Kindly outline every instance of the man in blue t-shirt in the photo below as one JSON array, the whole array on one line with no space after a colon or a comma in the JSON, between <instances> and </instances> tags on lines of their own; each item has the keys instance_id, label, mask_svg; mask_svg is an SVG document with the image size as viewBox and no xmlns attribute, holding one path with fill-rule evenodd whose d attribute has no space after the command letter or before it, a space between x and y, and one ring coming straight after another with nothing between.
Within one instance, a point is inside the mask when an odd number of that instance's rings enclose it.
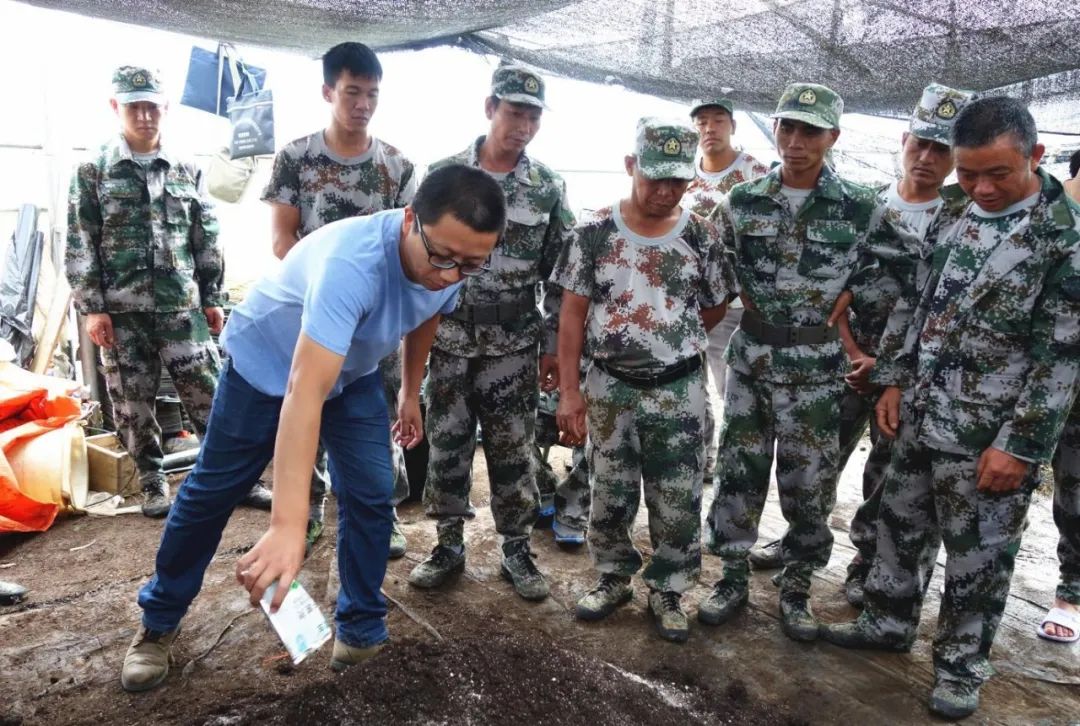
<instances>
[{"instance_id":1,"label":"man in blue t-shirt","mask_svg":"<svg viewBox=\"0 0 1080 726\"><path fill-rule=\"evenodd\" d=\"M143 621L125 657L121 681L126 691L144 691L159 685L168 674L169 652L183 617L197 593L231 512L252 488L276 451L270 529L236 565L236 575L256 606L271 583L292 583L303 562L311 470L319 440L328 452L331 474L341 487L338 498L340 589L335 620L337 630L331 665L338 671L372 656L388 637L385 621L386 603L379 590L385 573L392 522L392 478L387 404L376 366L403 342L403 373L394 440L409 449L424 437L419 408L420 381L441 314L453 311L462 277L486 272L488 257L505 226L505 202L499 185L481 170L455 165L430 173L407 208L329 223L299 242L275 273L262 279L232 315L222 338L232 362L222 371L198 462L178 492L157 554L155 575L139 592ZM270 607L276 611L288 588L278 587Z\"/></svg>"}]
</instances>

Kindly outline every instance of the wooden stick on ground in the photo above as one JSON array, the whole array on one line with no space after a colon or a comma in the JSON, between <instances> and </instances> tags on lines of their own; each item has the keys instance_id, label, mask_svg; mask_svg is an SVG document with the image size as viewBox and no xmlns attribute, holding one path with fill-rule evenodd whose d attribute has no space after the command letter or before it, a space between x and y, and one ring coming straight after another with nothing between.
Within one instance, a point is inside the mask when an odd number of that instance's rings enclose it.
<instances>
[{"instance_id":1,"label":"wooden stick on ground","mask_svg":"<svg viewBox=\"0 0 1080 726\"><path fill-rule=\"evenodd\" d=\"M444 638L433 626L408 608L402 603L387 593L385 589L381 589L382 594L407 617L422 627L438 641L443 642Z\"/></svg>"}]
</instances>

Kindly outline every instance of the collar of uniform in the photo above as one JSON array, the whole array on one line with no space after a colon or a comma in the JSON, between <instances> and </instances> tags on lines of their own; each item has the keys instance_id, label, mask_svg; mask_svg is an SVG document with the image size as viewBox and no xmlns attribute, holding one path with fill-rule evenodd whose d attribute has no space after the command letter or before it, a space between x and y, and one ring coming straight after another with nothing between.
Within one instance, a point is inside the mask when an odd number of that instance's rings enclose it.
<instances>
[{"instance_id":1,"label":"collar of uniform","mask_svg":"<svg viewBox=\"0 0 1080 726\"><path fill-rule=\"evenodd\" d=\"M134 157L129 145L122 133L117 136L112 146L109 165L113 166L123 160L134 162ZM166 162L170 167L173 166L173 160L166 150L164 144L160 144L157 153L158 158Z\"/></svg>"},{"instance_id":2,"label":"collar of uniform","mask_svg":"<svg viewBox=\"0 0 1080 726\"><path fill-rule=\"evenodd\" d=\"M511 173L515 178L518 183L528 186L535 186L539 181L533 178L532 168L527 154L523 153L520 156L517 164ZM480 168L479 157L479 150L486 138L486 135L481 135L470 148L468 161L469 165Z\"/></svg>"},{"instance_id":3,"label":"collar of uniform","mask_svg":"<svg viewBox=\"0 0 1080 726\"><path fill-rule=\"evenodd\" d=\"M1046 172L1044 168L1040 166L1036 171L1042 184L1037 207L1046 206L1046 213L1043 219L1045 224L1049 230L1059 230L1073 227L1075 223L1075 216L1061 182ZM1032 220L1037 218L1034 214Z\"/></svg>"},{"instance_id":4,"label":"collar of uniform","mask_svg":"<svg viewBox=\"0 0 1080 726\"><path fill-rule=\"evenodd\" d=\"M839 201L843 199L843 190L839 176L826 164L823 166L818 178L815 189L818 195L835 201Z\"/></svg>"},{"instance_id":5,"label":"collar of uniform","mask_svg":"<svg viewBox=\"0 0 1080 726\"><path fill-rule=\"evenodd\" d=\"M781 166L777 166L766 175L752 182L753 186L752 193L773 198L778 204L785 205L788 203L782 194ZM838 201L843 200L843 188L839 177L826 165L822 167L811 197L822 197Z\"/></svg>"}]
</instances>

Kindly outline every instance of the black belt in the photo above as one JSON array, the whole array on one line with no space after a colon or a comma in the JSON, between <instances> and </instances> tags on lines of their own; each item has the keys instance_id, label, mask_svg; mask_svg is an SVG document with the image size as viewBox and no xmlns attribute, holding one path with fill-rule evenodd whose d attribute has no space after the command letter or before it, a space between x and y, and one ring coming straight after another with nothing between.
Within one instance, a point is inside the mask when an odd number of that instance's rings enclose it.
<instances>
[{"instance_id":1,"label":"black belt","mask_svg":"<svg viewBox=\"0 0 1080 726\"><path fill-rule=\"evenodd\" d=\"M644 390L651 389L676 381L688 376L701 368L702 364L702 355L697 355L668 366L653 375L642 375L629 372L625 369L616 368L599 360L593 361L596 367L631 387Z\"/></svg>"},{"instance_id":2,"label":"black belt","mask_svg":"<svg viewBox=\"0 0 1080 726\"><path fill-rule=\"evenodd\" d=\"M521 316L537 309L535 301L520 301L514 302L479 305L472 305L466 304L460 305L447 317L473 324L490 325L517 320Z\"/></svg>"},{"instance_id":3,"label":"black belt","mask_svg":"<svg viewBox=\"0 0 1080 726\"><path fill-rule=\"evenodd\" d=\"M774 325L765 321L757 311L746 309L738 326L757 342L778 347L791 347L801 345L813 345L839 340L839 331L837 326L829 327L825 325L807 326L785 325Z\"/></svg>"}]
</instances>

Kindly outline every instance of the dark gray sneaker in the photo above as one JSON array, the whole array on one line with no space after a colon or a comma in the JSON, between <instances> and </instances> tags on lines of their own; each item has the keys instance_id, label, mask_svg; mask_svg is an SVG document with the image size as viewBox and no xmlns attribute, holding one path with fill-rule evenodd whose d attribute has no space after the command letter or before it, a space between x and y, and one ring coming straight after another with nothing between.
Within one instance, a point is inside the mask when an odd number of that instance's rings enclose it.
<instances>
[{"instance_id":1,"label":"dark gray sneaker","mask_svg":"<svg viewBox=\"0 0 1080 726\"><path fill-rule=\"evenodd\" d=\"M724 580L719 580L715 585L710 595L699 603L698 614L698 621L708 625L719 625L726 622L741 608L748 603L748 585L744 583L738 584Z\"/></svg>"},{"instance_id":2,"label":"dark gray sneaker","mask_svg":"<svg viewBox=\"0 0 1080 726\"><path fill-rule=\"evenodd\" d=\"M143 501L141 506L141 510L144 515L149 518L163 518L169 513L171 506L171 501L169 495L169 485L163 482L159 485L150 487L143 489Z\"/></svg>"},{"instance_id":3,"label":"dark gray sneaker","mask_svg":"<svg viewBox=\"0 0 1080 726\"><path fill-rule=\"evenodd\" d=\"M781 540L777 539L759 547L751 548L748 558L750 562L755 570L767 570L779 568L783 566L781 551Z\"/></svg>"},{"instance_id":4,"label":"dark gray sneaker","mask_svg":"<svg viewBox=\"0 0 1080 726\"><path fill-rule=\"evenodd\" d=\"M980 685L938 679L932 692L928 705L931 712L943 718L951 720L959 720L971 715L978 709Z\"/></svg>"},{"instance_id":5,"label":"dark gray sneaker","mask_svg":"<svg viewBox=\"0 0 1080 726\"><path fill-rule=\"evenodd\" d=\"M609 573L605 573L600 575L597 585L578 600L575 611L576 617L586 621L596 621L604 618L613 613L616 608L632 599L633 593L631 585L631 578Z\"/></svg>"},{"instance_id":6,"label":"dark gray sneaker","mask_svg":"<svg viewBox=\"0 0 1080 726\"><path fill-rule=\"evenodd\" d=\"M442 545L436 545L430 556L414 568L408 576L409 583L419 588L428 589L440 586L453 574L463 572L465 564L464 548L460 553L449 547Z\"/></svg>"},{"instance_id":7,"label":"dark gray sneaker","mask_svg":"<svg viewBox=\"0 0 1080 726\"><path fill-rule=\"evenodd\" d=\"M241 502L244 505L254 508L266 511L270 511L272 507L272 492L261 482L257 482Z\"/></svg>"},{"instance_id":8,"label":"dark gray sneaker","mask_svg":"<svg viewBox=\"0 0 1080 726\"><path fill-rule=\"evenodd\" d=\"M661 638L673 642L683 643L687 641L689 629L687 616L681 607L681 594L674 591L666 591L650 590L648 601L648 608L652 612L657 630Z\"/></svg>"},{"instance_id":9,"label":"dark gray sneaker","mask_svg":"<svg viewBox=\"0 0 1080 726\"><path fill-rule=\"evenodd\" d=\"M544 577L534 563L535 556L531 551L528 540L518 540L503 545L503 551L504 555L501 567L501 573L504 578L510 581L518 595L529 601L537 601L545 599L549 593L549 587Z\"/></svg>"}]
</instances>

